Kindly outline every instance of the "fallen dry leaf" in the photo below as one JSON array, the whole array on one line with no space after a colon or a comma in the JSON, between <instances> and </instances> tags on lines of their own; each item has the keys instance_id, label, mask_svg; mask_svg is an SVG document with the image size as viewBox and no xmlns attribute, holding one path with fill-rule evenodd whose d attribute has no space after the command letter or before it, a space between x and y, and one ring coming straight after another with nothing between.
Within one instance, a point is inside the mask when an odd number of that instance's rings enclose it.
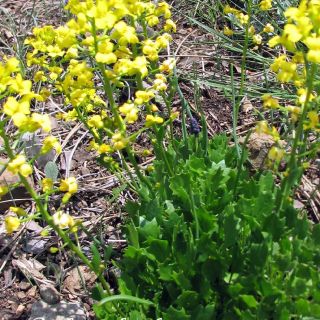
<instances>
[{"instance_id":1,"label":"fallen dry leaf","mask_svg":"<svg viewBox=\"0 0 320 320\"><path fill-rule=\"evenodd\" d=\"M74 268L69 271L64 281L64 289L68 290L70 293L75 294L80 291L82 290L82 281L83 279L87 287L89 287L93 285L97 277L96 276L88 267L84 266L79 266L78 268ZM79 274L79 272L81 273L82 279Z\"/></svg>"},{"instance_id":2,"label":"fallen dry leaf","mask_svg":"<svg viewBox=\"0 0 320 320\"><path fill-rule=\"evenodd\" d=\"M44 269L46 267L45 266L35 259L27 259L24 257L20 257L22 258L12 260L12 265L17 268L24 274L27 279L31 279L35 281L38 285L40 283L49 284L53 284L53 282L47 279L40 271Z\"/></svg>"},{"instance_id":3,"label":"fallen dry leaf","mask_svg":"<svg viewBox=\"0 0 320 320\"><path fill-rule=\"evenodd\" d=\"M254 107L250 101L247 97L244 97L244 98L241 105L242 106L242 110L246 113L247 113L254 109Z\"/></svg>"}]
</instances>

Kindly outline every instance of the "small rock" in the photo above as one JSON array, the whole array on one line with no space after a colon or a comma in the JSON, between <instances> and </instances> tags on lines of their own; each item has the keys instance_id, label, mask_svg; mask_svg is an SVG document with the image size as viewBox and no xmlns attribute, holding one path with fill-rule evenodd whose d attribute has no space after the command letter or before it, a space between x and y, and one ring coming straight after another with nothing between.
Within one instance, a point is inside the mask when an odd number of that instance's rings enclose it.
<instances>
[{"instance_id":1,"label":"small rock","mask_svg":"<svg viewBox=\"0 0 320 320\"><path fill-rule=\"evenodd\" d=\"M18 175L13 175L9 170L4 170L0 176L0 186L4 186L9 187L14 184L17 184L17 186L13 188L5 195L0 198L0 212L4 212L11 206L18 205L24 202L28 199L30 199L30 196L26 190L23 185L19 184L20 182ZM9 160L5 158L0 158L0 173L3 169L3 164L7 163ZM31 185L32 183L31 179L28 178L28 181Z\"/></svg>"},{"instance_id":2,"label":"small rock","mask_svg":"<svg viewBox=\"0 0 320 320\"><path fill-rule=\"evenodd\" d=\"M31 286L31 285L30 283L26 281L22 281L21 283L20 281L19 288L24 291L28 290Z\"/></svg>"},{"instance_id":3,"label":"small rock","mask_svg":"<svg viewBox=\"0 0 320 320\"><path fill-rule=\"evenodd\" d=\"M24 143L25 153L29 159L36 158L36 162L40 169L43 169L48 162L53 160L55 157L56 153L53 149L47 153L43 155L40 155L40 151L43 143L42 144L42 139L38 138L35 133L26 133L22 136L22 140Z\"/></svg>"},{"instance_id":4,"label":"small rock","mask_svg":"<svg viewBox=\"0 0 320 320\"><path fill-rule=\"evenodd\" d=\"M57 304L53 306L46 303L42 301L37 301L39 302L34 303L32 307L31 315L29 320L67 320L65 319L72 320L85 320L87 319L85 311L80 303L70 303L62 301Z\"/></svg>"},{"instance_id":5,"label":"small rock","mask_svg":"<svg viewBox=\"0 0 320 320\"><path fill-rule=\"evenodd\" d=\"M38 234L40 234L43 229L38 223L33 220L29 221L26 225L26 229L29 231L36 232Z\"/></svg>"},{"instance_id":6,"label":"small rock","mask_svg":"<svg viewBox=\"0 0 320 320\"><path fill-rule=\"evenodd\" d=\"M46 247L48 240L38 239L27 239L23 247L23 250L28 253L37 254L39 254L46 250Z\"/></svg>"},{"instance_id":7,"label":"small rock","mask_svg":"<svg viewBox=\"0 0 320 320\"><path fill-rule=\"evenodd\" d=\"M0 310L0 319L3 320L10 320L14 318L14 314L11 311L7 310Z\"/></svg>"},{"instance_id":8,"label":"small rock","mask_svg":"<svg viewBox=\"0 0 320 320\"><path fill-rule=\"evenodd\" d=\"M52 286L45 285L41 285L40 288L40 295L43 301L47 303L47 304L54 305L60 302L60 295L58 291Z\"/></svg>"},{"instance_id":9,"label":"small rock","mask_svg":"<svg viewBox=\"0 0 320 320\"><path fill-rule=\"evenodd\" d=\"M20 304L16 310L16 314L19 315L21 315L24 311L26 308L24 305Z\"/></svg>"},{"instance_id":10,"label":"small rock","mask_svg":"<svg viewBox=\"0 0 320 320\"><path fill-rule=\"evenodd\" d=\"M26 296L26 293L22 291L18 291L20 292L17 292L17 297L19 300L23 300Z\"/></svg>"},{"instance_id":11,"label":"small rock","mask_svg":"<svg viewBox=\"0 0 320 320\"><path fill-rule=\"evenodd\" d=\"M27 296L32 298L36 297L37 293L37 287L35 286L31 287L27 292Z\"/></svg>"}]
</instances>

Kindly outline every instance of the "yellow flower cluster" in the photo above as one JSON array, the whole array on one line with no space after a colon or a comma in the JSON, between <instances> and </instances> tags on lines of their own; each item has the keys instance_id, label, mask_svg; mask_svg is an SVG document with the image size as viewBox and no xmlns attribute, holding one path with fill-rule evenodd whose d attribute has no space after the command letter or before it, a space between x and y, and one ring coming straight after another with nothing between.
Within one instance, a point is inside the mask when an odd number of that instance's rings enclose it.
<instances>
[{"instance_id":1,"label":"yellow flower cluster","mask_svg":"<svg viewBox=\"0 0 320 320\"><path fill-rule=\"evenodd\" d=\"M63 192L66 192L62 200L63 203L66 203L71 197L74 194L78 191L78 185L76 179L77 178L72 177L65 179L61 180L59 190Z\"/></svg>"},{"instance_id":2,"label":"yellow flower cluster","mask_svg":"<svg viewBox=\"0 0 320 320\"><path fill-rule=\"evenodd\" d=\"M246 14L245 14L239 10L235 8L233 8L228 5L227 4L224 8L224 13L227 14L231 14L235 16L240 24L243 25L244 25L248 24L249 20L249 16Z\"/></svg>"},{"instance_id":3,"label":"yellow flower cluster","mask_svg":"<svg viewBox=\"0 0 320 320\"><path fill-rule=\"evenodd\" d=\"M290 83L294 85L296 89L296 105L281 106L277 99L268 94L264 95L262 99L264 107L270 109L278 109L289 113L292 124L303 129L304 131L311 130L315 132L320 132L319 113L319 102L315 88L311 84L314 80L312 70L316 70L320 61L320 2L317 0L302 0L298 7L290 7L285 12L285 16L287 20L282 33L273 37L269 41L269 47L274 47L280 45L284 47L286 53L277 57L271 65L271 70L277 74L277 80L283 83ZM273 162L279 162L286 153L281 146L275 145L270 149L268 157ZM279 141L279 136L275 128L270 129L265 121L258 123L257 131L272 135L275 139L275 141ZM261 1L260 6L268 7L267 1ZM264 31L271 31L270 27L266 25ZM302 124L296 124L299 120Z\"/></svg>"},{"instance_id":4,"label":"yellow flower cluster","mask_svg":"<svg viewBox=\"0 0 320 320\"><path fill-rule=\"evenodd\" d=\"M227 15L233 15L241 26L246 26L248 29L248 34L251 38L253 44L258 46L262 44L263 40L263 33L269 34L274 32L274 27L269 23L266 24L261 31L262 32L257 32L253 25L248 25L250 18L248 14L245 14L239 10L228 5L224 6L224 13ZM259 7L260 10L263 11L269 10L272 6L271 0L264 0L260 2ZM223 34L227 36L231 36L234 34L234 30L225 25L223 29Z\"/></svg>"},{"instance_id":5,"label":"yellow flower cluster","mask_svg":"<svg viewBox=\"0 0 320 320\"><path fill-rule=\"evenodd\" d=\"M167 78L172 72L175 65L173 59L163 60L159 57L159 53L166 48L172 39L170 32L175 32L176 28L175 24L171 19L170 7L165 1L111 0L70 0L65 8L72 14L72 18L64 25L57 28L50 26L45 26L41 28L34 28L32 36L24 42L33 48L27 55L28 66L35 65L40 66L41 70L36 73L34 79L45 85L53 87L65 96L65 105L71 105L72 109L65 113L59 115L63 120L79 120L86 124L94 139L90 146L101 154L108 154L126 147L128 143L134 140L136 135L128 132L127 127L140 119L146 121L143 130L150 126L151 117L158 119L153 124L159 124L164 122L156 109L152 107L152 100L155 96L163 94L167 89ZM128 100L121 104L116 93L122 90L133 92ZM103 82L103 92L97 87L97 78ZM130 87L130 83L135 83L136 92Z\"/></svg>"},{"instance_id":6,"label":"yellow flower cluster","mask_svg":"<svg viewBox=\"0 0 320 320\"><path fill-rule=\"evenodd\" d=\"M41 129L48 133L51 129L51 125L49 116L33 112L30 111L30 105L32 98L42 102L44 99L41 95L37 94L32 91L32 81L23 79L21 70L19 65L19 61L15 58L8 58L4 57L4 62L0 62L0 94L6 96L10 94L4 103L1 111L7 116L11 118L14 124L19 130L21 132L33 132L41 128Z\"/></svg>"},{"instance_id":7,"label":"yellow flower cluster","mask_svg":"<svg viewBox=\"0 0 320 320\"><path fill-rule=\"evenodd\" d=\"M308 91L306 80L307 74L307 68L306 63L315 64L320 64L320 58L320 2L317 0L301 0L299 7L290 7L285 11L285 15L287 22L281 35L275 36L269 40L269 46L274 47L281 44L289 53L283 54L276 58L271 66L271 70L277 74L277 79L283 83L291 83L296 87L297 97L296 106L288 106L287 110L291 115L292 122L296 122L303 109L307 107L305 103L309 104L316 99L316 94ZM308 112L308 122L304 126L305 130L311 129L319 132L319 118L317 110L312 110ZM312 107L317 108L316 102Z\"/></svg>"},{"instance_id":8,"label":"yellow flower cluster","mask_svg":"<svg viewBox=\"0 0 320 320\"><path fill-rule=\"evenodd\" d=\"M259 4L259 6L262 11L266 11L272 8L272 0L262 0Z\"/></svg>"},{"instance_id":9,"label":"yellow flower cluster","mask_svg":"<svg viewBox=\"0 0 320 320\"><path fill-rule=\"evenodd\" d=\"M32 166L24 154L20 152L16 154L12 146L16 145L11 140L11 135L8 137L5 131L7 124L11 121L18 130L13 134L14 138L18 140L23 133L28 132L34 132L39 129L48 132L51 130L51 121L48 115L32 112L32 105L34 100L40 101L44 101L45 97L32 91L32 82L23 78L22 72L19 61L15 58L11 58L3 57L3 61L0 64L0 97L3 99L1 107L1 123L0 136L6 141L5 148L8 152L9 160L5 165L8 171L15 175L19 175L25 178L29 177L33 172ZM47 152L54 148L61 153L61 147L57 139L52 136L47 136L43 142L43 146L38 156ZM20 219L11 216L6 218L5 225L9 233L13 232L19 227ZM9 192L11 186L0 186L0 197ZM11 210L13 212L21 215L21 211ZM6 149L12 148L11 153Z\"/></svg>"}]
</instances>

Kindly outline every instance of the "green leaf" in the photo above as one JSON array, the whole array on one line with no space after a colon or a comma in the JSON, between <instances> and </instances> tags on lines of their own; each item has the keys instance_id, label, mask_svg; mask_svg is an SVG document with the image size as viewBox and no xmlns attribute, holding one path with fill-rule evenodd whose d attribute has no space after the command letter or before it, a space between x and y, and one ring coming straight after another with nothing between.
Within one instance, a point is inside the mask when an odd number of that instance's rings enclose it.
<instances>
[{"instance_id":1,"label":"green leaf","mask_svg":"<svg viewBox=\"0 0 320 320\"><path fill-rule=\"evenodd\" d=\"M258 305L258 303L253 295L240 295L240 298L246 303L248 307L256 309Z\"/></svg>"},{"instance_id":2,"label":"green leaf","mask_svg":"<svg viewBox=\"0 0 320 320\"><path fill-rule=\"evenodd\" d=\"M190 320L192 319L190 315L187 315L185 310L186 309L182 308L180 310L173 308L175 307L170 306L167 312L163 313L163 319L168 320Z\"/></svg>"},{"instance_id":3,"label":"green leaf","mask_svg":"<svg viewBox=\"0 0 320 320\"><path fill-rule=\"evenodd\" d=\"M320 224L318 224L320 223L316 224L313 226L312 235L315 242L316 243L320 243Z\"/></svg>"},{"instance_id":4,"label":"green leaf","mask_svg":"<svg viewBox=\"0 0 320 320\"><path fill-rule=\"evenodd\" d=\"M224 230L225 246L228 247L233 245L237 242L238 236L238 225L239 221L233 212L234 212L231 206L227 210L231 212L225 217L224 224Z\"/></svg>"},{"instance_id":5,"label":"green leaf","mask_svg":"<svg viewBox=\"0 0 320 320\"><path fill-rule=\"evenodd\" d=\"M174 195L178 196L179 198L185 205L190 206L190 195L188 191L188 189L190 185L190 178L188 174L180 174L175 176L170 179L170 187Z\"/></svg>"},{"instance_id":6,"label":"green leaf","mask_svg":"<svg viewBox=\"0 0 320 320\"><path fill-rule=\"evenodd\" d=\"M100 301L99 301L98 305L103 305L109 302L123 300L132 302L140 304L149 305L149 306L154 304L154 303L148 300L128 295L113 295L104 298Z\"/></svg>"},{"instance_id":7,"label":"green leaf","mask_svg":"<svg viewBox=\"0 0 320 320\"><path fill-rule=\"evenodd\" d=\"M172 279L172 267L166 264L161 264L159 267L159 271L160 279L166 281L171 281Z\"/></svg>"},{"instance_id":8,"label":"green leaf","mask_svg":"<svg viewBox=\"0 0 320 320\"><path fill-rule=\"evenodd\" d=\"M140 218L140 227L138 230L139 234L142 236L141 241L147 240L149 238L158 238L160 235L160 228L155 218L150 221L147 221L142 215Z\"/></svg>"},{"instance_id":9,"label":"green leaf","mask_svg":"<svg viewBox=\"0 0 320 320\"><path fill-rule=\"evenodd\" d=\"M205 174L206 170L204 159L200 158L195 157L197 156L192 155L186 163L186 165L190 171L195 173L199 175L201 175Z\"/></svg>"},{"instance_id":10,"label":"green leaf","mask_svg":"<svg viewBox=\"0 0 320 320\"><path fill-rule=\"evenodd\" d=\"M55 182L57 180L59 172L59 170L55 162L51 161L49 161L45 166L44 171L46 178L50 178L51 179Z\"/></svg>"},{"instance_id":11,"label":"green leaf","mask_svg":"<svg viewBox=\"0 0 320 320\"><path fill-rule=\"evenodd\" d=\"M101 261L101 257L99 251L94 243L91 247L91 251L93 255L92 260L91 262L96 271L99 271L100 269Z\"/></svg>"},{"instance_id":12,"label":"green leaf","mask_svg":"<svg viewBox=\"0 0 320 320\"><path fill-rule=\"evenodd\" d=\"M295 304L297 312L297 314L302 315L309 315L310 313L310 306L308 301L304 299L298 299Z\"/></svg>"},{"instance_id":13,"label":"green leaf","mask_svg":"<svg viewBox=\"0 0 320 320\"><path fill-rule=\"evenodd\" d=\"M104 298L106 294L105 293L101 285L100 284L96 284L92 290L92 291L91 295L94 300L98 301Z\"/></svg>"},{"instance_id":14,"label":"green leaf","mask_svg":"<svg viewBox=\"0 0 320 320\"><path fill-rule=\"evenodd\" d=\"M199 303L199 295L197 292L189 290L186 290L181 293L181 294L176 300L176 302L179 306L184 308L188 310L192 310L196 308Z\"/></svg>"},{"instance_id":15,"label":"green leaf","mask_svg":"<svg viewBox=\"0 0 320 320\"><path fill-rule=\"evenodd\" d=\"M268 254L268 246L265 241L261 244L257 244L255 243L251 244L250 250L248 254L250 260L249 261L251 267L252 265L252 268L263 267L265 264L267 260Z\"/></svg>"},{"instance_id":16,"label":"green leaf","mask_svg":"<svg viewBox=\"0 0 320 320\"><path fill-rule=\"evenodd\" d=\"M169 255L169 245L167 240L163 240L155 239L150 242L149 241L149 245L148 252L152 253L156 258L159 262L163 262Z\"/></svg>"},{"instance_id":17,"label":"green leaf","mask_svg":"<svg viewBox=\"0 0 320 320\"><path fill-rule=\"evenodd\" d=\"M134 225L132 221L131 223L128 223L126 227L127 231L128 240L129 244L130 244L136 248L140 248L139 237L138 231L135 225Z\"/></svg>"}]
</instances>

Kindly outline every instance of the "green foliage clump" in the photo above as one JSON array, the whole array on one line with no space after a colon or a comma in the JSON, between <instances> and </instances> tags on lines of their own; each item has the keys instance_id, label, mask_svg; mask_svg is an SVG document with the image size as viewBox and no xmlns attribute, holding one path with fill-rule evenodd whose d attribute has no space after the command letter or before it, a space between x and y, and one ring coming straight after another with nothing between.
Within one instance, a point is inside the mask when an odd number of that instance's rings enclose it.
<instances>
[{"instance_id":1,"label":"green foliage clump","mask_svg":"<svg viewBox=\"0 0 320 320\"><path fill-rule=\"evenodd\" d=\"M229 148L226 137L218 136L209 142L208 148L202 148L202 143L193 137L187 140L188 148L184 142L176 143L166 152L175 174L169 175L163 161L155 163L155 172L148 178L157 190L157 197L149 197L145 191L139 203L129 203L126 208L130 214L130 222L126 225L129 244L119 265L121 269L120 293L150 301L152 305L125 303L128 319L186 319L320 319L320 278L319 274L320 256L319 246L320 236L320 225L311 226L306 217L299 217L299 213L287 202L278 214L275 208L277 187L270 172L251 176L248 171L237 167L235 148ZM103 317L103 305L97 312Z\"/></svg>"}]
</instances>

